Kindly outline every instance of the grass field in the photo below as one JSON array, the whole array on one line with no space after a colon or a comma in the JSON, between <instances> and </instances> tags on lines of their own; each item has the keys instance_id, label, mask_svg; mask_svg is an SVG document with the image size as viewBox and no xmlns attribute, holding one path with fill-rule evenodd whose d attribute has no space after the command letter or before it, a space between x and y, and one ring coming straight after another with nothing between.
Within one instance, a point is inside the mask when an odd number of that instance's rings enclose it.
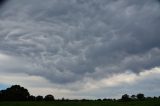
<instances>
[{"instance_id":1,"label":"grass field","mask_svg":"<svg viewBox=\"0 0 160 106\"><path fill-rule=\"evenodd\" d=\"M155 100L153 101L140 101L124 102L116 102L100 101L82 101L84 102L80 101L77 102L73 101L67 101L59 102L61 101L47 102L0 102L0 106L160 106L160 102L159 100Z\"/></svg>"}]
</instances>

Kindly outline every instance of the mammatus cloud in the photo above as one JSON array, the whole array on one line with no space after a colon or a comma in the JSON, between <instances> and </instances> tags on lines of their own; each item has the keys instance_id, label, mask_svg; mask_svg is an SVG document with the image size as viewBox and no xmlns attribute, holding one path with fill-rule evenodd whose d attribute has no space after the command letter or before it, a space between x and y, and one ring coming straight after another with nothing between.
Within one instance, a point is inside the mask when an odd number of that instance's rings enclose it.
<instances>
[{"instance_id":1,"label":"mammatus cloud","mask_svg":"<svg viewBox=\"0 0 160 106\"><path fill-rule=\"evenodd\" d=\"M100 81L105 78L109 78L111 76L122 74L129 72L134 74L138 74L144 71L160 66L160 38L159 34L160 20L160 12L159 14L160 5L158 0L136 0L132 1L128 0L103 0L99 1L95 0L68 0L70 1L62 0L11 0L6 2L0 10L0 61L2 61L1 57L5 57L6 63L0 63L1 67L0 71L7 73L21 73L34 76L39 76L48 80L53 84L58 84L59 86L71 84L72 88L65 88L68 89L77 89L83 87L88 79L88 84L92 80ZM79 83L79 86L75 85Z\"/></svg>"}]
</instances>

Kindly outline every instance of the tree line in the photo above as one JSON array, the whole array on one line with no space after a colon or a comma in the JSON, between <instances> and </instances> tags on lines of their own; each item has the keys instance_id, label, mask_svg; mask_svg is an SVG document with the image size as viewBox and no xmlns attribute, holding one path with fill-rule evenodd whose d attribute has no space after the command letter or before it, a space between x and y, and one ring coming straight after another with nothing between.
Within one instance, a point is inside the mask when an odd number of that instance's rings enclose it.
<instances>
[{"instance_id":1,"label":"tree line","mask_svg":"<svg viewBox=\"0 0 160 106\"><path fill-rule=\"evenodd\" d=\"M136 95L131 95L131 96L127 94L122 95L121 99L119 100L122 101L142 101L155 100L160 100L160 95L159 97L153 96L155 97L145 97L145 95L141 93L140 93Z\"/></svg>"},{"instance_id":2,"label":"tree line","mask_svg":"<svg viewBox=\"0 0 160 106\"><path fill-rule=\"evenodd\" d=\"M47 101L54 101L54 96L50 94L45 96L45 97L38 95L40 96L36 96L30 95L30 94L26 88L22 87L19 85L15 85L11 86L12 87L5 89L7 90L1 90L0 93L0 101L44 101L42 100Z\"/></svg>"},{"instance_id":3,"label":"tree line","mask_svg":"<svg viewBox=\"0 0 160 106\"><path fill-rule=\"evenodd\" d=\"M36 96L30 95L29 91L25 88L20 86L21 85L15 85L11 86L11 87L4 90L0 90L0 101L54 101L55 99L53 95L49 94L45 96L44 97L40 95L38 96ZM130 101L140 101L149 100L153 100L157 99L160 100L160 97L145 97L144 94L140 93L136 95L131 95L131 96L127 94L122 95L121 99L105 99L107 98L102 99L98 99L95 101L121 101L125 102ZM63 99L59 99L56 101L70 101L69 99L61 98ZM80 100L73 100L76 101L90 101L92 100L82 99Z\"/></svg>"}]
</instances>

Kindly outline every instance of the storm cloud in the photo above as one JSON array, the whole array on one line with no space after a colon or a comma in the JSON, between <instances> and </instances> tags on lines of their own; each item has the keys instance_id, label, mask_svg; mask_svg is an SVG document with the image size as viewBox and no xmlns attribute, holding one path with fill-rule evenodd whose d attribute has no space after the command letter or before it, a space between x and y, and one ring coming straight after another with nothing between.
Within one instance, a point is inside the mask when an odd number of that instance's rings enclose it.
<instances>
[{"instance_id":1,"label":"storm cloud","mask_svg":"<svg viewBox=\"0 0 160 106\"><path fill-rule=\"evenodd\" d=\"M6 0L0 0L0 6L4 4L4 3L8 1Z\"/></svg>"},{"instance_id":2,"label":"storm cloud","mask_svg":"<svg viewBox=\"0 0 160 106\"><path fill-rule=\"evenodd\" d=\"M28 0L11 0L6 2L0 10L0 49L1 57L7 57L5 66L2 62L0 71L10 73L24 73L29 75L40 76L48 80L52 83L60 84L72 84L76 82L80 82L84 83L86 79L95 80L100 80L116 74L122 74L127 72L131 72L136 74L160 66L160 29L160 4L158 0L100 0L101 1L93 0Z\"/></svg>"}]
</instances>

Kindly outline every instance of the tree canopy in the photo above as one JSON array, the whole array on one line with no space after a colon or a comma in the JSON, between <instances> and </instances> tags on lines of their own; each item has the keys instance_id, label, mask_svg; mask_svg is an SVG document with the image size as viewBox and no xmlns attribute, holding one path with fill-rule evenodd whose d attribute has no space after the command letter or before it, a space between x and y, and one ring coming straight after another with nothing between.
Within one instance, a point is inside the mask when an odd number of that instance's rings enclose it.
<instances>
[{"instance_id":1,"label":"tree canopy","mask_svg":"<svg viewBox=\"0 0 160 106\"><path fill-rule=\"evenodd\" d=\"M36 97L32 95L31 96L29 92L26 88L19 86L21 85L15 85L11 86L11 87L4 90L1 90L0 93L0 101L44 101L42 100L48 101L52 101L54 100L54 96L50 94L45 96L45 98L42 97L44 96L38 96Z\"/></svg>"},{"instance_id":2,"label":"tree canopy","mask_svg":"<svg viewBox=\"0 0 160 106\"><path fill-rule=\"evenodd\" d=\"M0 98L1 100L12 101L23 101L27 100L30 95L28 91L28 90L23 87L22 87L19 85L15 85L11 86L12 87L5 89L7 90L1 90L0 93Z\"/></svg>"}]
</instances>

